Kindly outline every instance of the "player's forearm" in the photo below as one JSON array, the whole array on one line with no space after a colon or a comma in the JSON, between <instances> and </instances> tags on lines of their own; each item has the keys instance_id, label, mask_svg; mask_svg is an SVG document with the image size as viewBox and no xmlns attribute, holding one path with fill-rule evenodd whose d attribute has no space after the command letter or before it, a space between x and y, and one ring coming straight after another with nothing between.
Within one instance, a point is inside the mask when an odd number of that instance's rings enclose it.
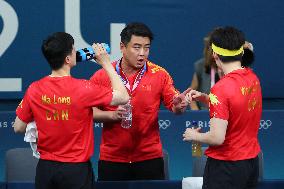
<instances>
[{"instance_id":1,"label":"player's forearm","mask_svg":"<svg viewBox=\"0 0 284 189\"><path fill-rule=\"evenodd\" d=\"M113 98L111 104L112 105L116 105L125 104L128 102L129 98L128 92L127 91L120 78L116 72L111 64L104 64L103 68L104 68L110 79L112 88L115 94L114 93Z\"/></svg>"},{"instance_id":2,"label":"player's forearm","mask_svg":"<svg viewBox=\"0 0 284 189\"><path fill-rule=\"evenodd\" d=\"M97 108L93 107L93 118L95 122L109 122L113 121L113 115L112 117L113 112L111 111L104 111Z\"/></svg>"},{"instance_id":3,"label":"player's forearm","mask_svg":"<svg viewBox=\"0 0 284 189\"><path fill-rule=\"evenodd\" d=\"M17 116L13 125L14 131L16 133L24 133L26 129L27 124L19 119L18 116Z\"/></svg>"},{"instance_id":4,"label":"player's forearm","mask_svg":"<svg viewBox=\"0 0 284 189\"><path fill-rule=\"evenodd\" d=\"M197 133L196 136L195 142L196 141L207 144L213 146L219 145L223 144L224 140L225 139L217 135L213 135L215 134L209 131L205 133Z\"/></svg>"}]
</instances>

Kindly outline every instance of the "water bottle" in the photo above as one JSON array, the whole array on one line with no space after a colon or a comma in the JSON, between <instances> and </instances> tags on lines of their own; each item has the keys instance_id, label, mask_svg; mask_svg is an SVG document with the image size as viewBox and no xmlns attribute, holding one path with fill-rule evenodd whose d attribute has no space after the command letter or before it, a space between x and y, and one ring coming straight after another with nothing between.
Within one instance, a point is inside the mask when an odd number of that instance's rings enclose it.
<instances>
[{"instance_id":1,"label":"water bottle","mask_svg":"<svg viewBox=\"0 0 284 189\"><path fill-rule=\"evenodd\" d=\"M202 150L201 146L202 147L201 143L196 141L192 141L192 156L195 157L201 157L202 155ZM192 125L195 129L198 128L198 123L196 121L192 121Z\"/></svg>"},{"instance_id":2,"label":"water bottle","mask_svg":"<svg viewBox=\"0 0 284 189\"><path fill-rule=\"evenodd\" d=\"M76 52L76 61L78 62L87 61L93 59L95 55L94 51L92 47L86 47L88 48L81 49ZM102 43L103 47L106 49L107 53L110 53L110 48L108 44Z\"/></svg>"},{"instance_id":3,"label":"water bottle","mask_svg":"<svg viewBox=\"0 0 284 189\"><path fill-rule=\"evenodd\" d=\"M123 119L122 117L121 126L122 127L127 129L130 128L132 125L132 107L130 99L127 104L121 106L125 109L125 114Z\"/></svg>"}]
</instances>

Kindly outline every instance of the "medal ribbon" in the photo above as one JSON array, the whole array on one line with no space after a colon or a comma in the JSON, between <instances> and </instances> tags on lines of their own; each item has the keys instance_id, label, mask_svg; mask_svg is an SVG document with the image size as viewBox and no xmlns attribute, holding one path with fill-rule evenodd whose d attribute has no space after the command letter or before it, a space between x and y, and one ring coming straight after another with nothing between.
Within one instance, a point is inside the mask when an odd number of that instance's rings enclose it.
<instances>
[{"instance_id":1,"label":"medal ribbon","mask_svg":"<svg viewBox=\"0 0 284 189\"><path fill-rule=\"evenodd\" d=\"M136 89L146 71L147 67L146 62L143 67L139 72L136 77L133 85L132 89L131 91L130 83L123 71L120 68L121 60L123 59L120 59L120 61L117 61L116 66L116 71L117 73L120 77L122 81L125 86L130 92L131 93Z\"/></svg>"}]
</instances>

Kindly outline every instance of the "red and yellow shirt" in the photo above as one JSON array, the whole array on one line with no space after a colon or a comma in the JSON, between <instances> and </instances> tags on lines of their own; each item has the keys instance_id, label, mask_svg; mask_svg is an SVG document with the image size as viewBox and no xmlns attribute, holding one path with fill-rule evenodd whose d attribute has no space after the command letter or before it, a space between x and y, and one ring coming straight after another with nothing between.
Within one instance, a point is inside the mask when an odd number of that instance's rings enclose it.
<instances>
[{"instance_id":1,"label":"red and yellow shirt","mask_svg":"<svg viewBox=\"0 0 284 189\"><path fill-rule=\"evenodd\" d=\"M110 103L112 98L112 91L108 88L96 85L90 81L72 78L71 76L59 77L51 77L47 76L42 79L31 84L28 89L21 103L17 108L16 113L19 118L26 123L28 123L34 120L36 122L38 133L38 149L41 159L63 162L84 162L89 160L93 153L94 147L93 120L93 114L92 107L106 105Z\"/></svg>"},{"instance_id":2,"label":"red and yellow shirt","mask_svg":"<svg viewBox=\"0 0 284 189\"><path fill-rule=\"evenodd\" d=\"M162 157L162 145L159 132L158 117L158 112L162 101L167 109L171 110L173 105L173 97L179 93L174 87L172 78L165 69L148 61L147 64L146 71L134 91L130 92L132 108L132 128L126 129L121 127L121 122L108 122L104 123L100 148L100 160L119 162L133 162L142 161L155 158ZM91 79L93 81L97 84L110 88L110 81L104 70L98 70ZM101 106L100 109L108 111L113 111L117 109L117 106ZM132 88L136 75L127 78L130 84L130 88ZM117 62L113 62L114 68Z\"/></svg>"},{"instance_id":3,"label":"red and yellow shirt","mask_svg":"<svg viewBox=\"0 0 284 189\"><path fill-rule=\"evenodd\" d=\"M258 140L258 133L262 110L262 99L261 88L259 80L251 69L238 69L226 75L213 86L209 95L209 104L210 118L218 118L229 121L228 122L224 144L217 146L210 146L205 153L206 155L215 159L232 161L248 159L256 157L260 151L260 146Z\"/></svg>"}]
</instances>

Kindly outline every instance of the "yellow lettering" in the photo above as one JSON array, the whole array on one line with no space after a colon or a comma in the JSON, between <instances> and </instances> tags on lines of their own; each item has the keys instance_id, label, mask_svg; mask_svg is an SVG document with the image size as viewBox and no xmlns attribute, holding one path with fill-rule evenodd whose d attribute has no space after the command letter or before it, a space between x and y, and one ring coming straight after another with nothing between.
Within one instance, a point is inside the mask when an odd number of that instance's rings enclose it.
<instances>
[{"instance_id":1,"label":"yellow lettering","mask_svg":"<svg viewBox=\"0 0 284 189\"><path fill-rule=\"evenodd\" d=\"M253 90L253 86L252 86L248 88L248 90L247 94L250 95L251 94Z\"/></svg>"},{"instance_id":2,"label":"yellow lettering","mask_svg":"<svg viewBox=\"0 0 284 189\"><path fill-rule=\"evenodd\" d=\"M258 82L255 82L253 92L257 92L259 90L260 86Z\"/></svg>"},{"instance_id":3,"label":"yellow lettering","mask_svg":"<svg viewBox=\"0 0 284 189\"><path fill-rule=\"evenodd\" d=\"M59 114L58 110L53 110L53 116L54 120L59 120Z\"/></svg>"},{"instance_id":4,"label":"yellow lettering","mask_svg":"<svg viewBox=\"0 0 284 189\"><path fill-rule=\"evenodd\" d=\"M251 111L255 109L260 108L260 101L261 100L257 99L253 98L255 99L249 100L248 105L248 110Z\"/></svg>"},{"instance_id":5,"label":"yellow lettering","mask_svg":"<svg viewBox=\"0 0 284 189\"><path fill-rule=\"evenodd\" d=\"M43 95L41 99L42 99L42 103L45 104L50 104L51 103L51 99L45 95Z\"/></svg>"},{"instance_id":6,"label":"yellow lettering","mask_svg":"<svg viewBox=\"0 0 284 189\"><path fill-rule=\"evenodd\" d=\"M71 103L71 97L66 97L67 106L68 105L72 104Z\"/></svg>"},{"instance_id":7,"label":"yellow lettering","mask_svg":"<svg viewBox=\"0 0 284 189\"><path fill-rule=\"evenodd\" d=\"M56 104L57 104L56 95L54 95L53 98L53 103Z\"/></svg>"},{"instance_id":8,"label":"yellow lettering","mask_svg":"<svg viewBox=\"0 0 284 189\"><path fill-rule=\"evenodd\" d=\"M246 88L245 87L241 87L241 91L242 95L246 95Z\"/></svg>"},{"instance_id":9,"label":"yellow lettering","mask_svg":"<svg viewBox=\"0 0 284 189\"><path fill-rule=\"evenodd\" d=\"M49 110L46 110L46 118L48 121L52 119L51 118L50 114L51 114Z\"/></svg>"},{"instance_id":10,"label":"yellow lettering","mask_svg":"<svg viewBox=\"0 0 284 189\"><path fill-rule=\"evenodd\" d=\"M58 99L58 103L63 104L65 104L70 105L71 103L71 98L69 97L59 97Z\"/></svg>"},{"instance_id":11,"label":"yellow lettering","mask_svg":"<svg viewBox=\"0 0 284 189\"><path fill-rule=\"evenodd\" d=\"M69 111L67 110L51 110L53 111L46 110L45 114L46 118L46 120L50 121L51 120L57 121L60 120L69 120Z\"/></svg>"},{"instance_id":12,"label":"yellow lettering","mask_svg":"<svg viewBox=\"0 0 284 189\"><path fill-rule=\"evenodd\" d=\"M241 92L241 94L245 96L246 95L251 95L252 93L256 93L260 88L260 84L256 81L249 87L242 87L240 88Z\"/></svg>"},{"instance_id":13,"label":"yellow lettering","mask_svg":"<svg viewBox=\"0 0 284 189\"><path fill-rule=\"evenodd\" d=\"M62 117L62 120L68 120L68 114L69 116L68 111L69 110L64 111L63 109L61 113Z\"/></svg>"},{"instance_id":14,"label":"yellow lettering","mask_svg":"<svg viewBox=\"0 0 284 189\"><path fill-rule=\"evenodd\" d=\"M55 95L53 95L53 104L63 104L70 105L71 103L71 97L58 97ZM49 104L51 103L51 99L45 95L43 96L42 97L42 102L45 103Z\"/></svg>"}]
</instances>

